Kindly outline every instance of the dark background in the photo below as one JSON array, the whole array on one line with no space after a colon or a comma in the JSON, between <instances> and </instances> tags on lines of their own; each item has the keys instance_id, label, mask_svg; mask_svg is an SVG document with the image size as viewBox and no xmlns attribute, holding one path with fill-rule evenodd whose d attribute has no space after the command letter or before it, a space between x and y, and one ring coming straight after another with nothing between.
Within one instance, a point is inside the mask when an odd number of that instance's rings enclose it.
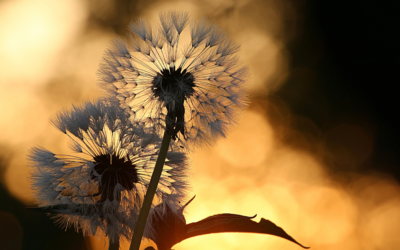
<instances>
[{"instance_id":1,"label":"dark background","mask_svg":"<svg viewBox=\"0 0 400 250\"><path fill-rule=\"evenodd\" d=\"M291 1L297 10L298 15L291 21L295 32L289 43L288 49L291 59L289 76L283 87L273 94L253 96L255 102L261 103L266 100L274 105L285 108L292 116L289 126L299 134L307 138L307 143L302 143L288 135L285 139L296 147L303 147L307 150L323 150L322 158L332 174L361 173L372 171L385 172L400 181L399 128L398 109L400 105L397 88L399 81L397 63L399 52L399 29L398 4L372 1L315 1ZM19 223L13 223L14 218L6 218L0 223L10 225L2 229L0 247L9 244L7 249L69 249L90 249L81 235L70 230L66 233L54 225L47 216L26 211L24 205L8 194L4 187L0 185L0 210L12 214ZM144 2L114 1L114 7L99 15L95 1L89 3L93 9L87 29L93 25L122 34L129 21L144 8ZM7 167L10 154L7 149L1 147L0 164ZM364 133L373 140L371 149L362 149L366 144ZM350 124L362 129L352 131Z\"/></svg>"},{"instance_id":2,"label":"dark background","mask_svg":"<svg viewBox=\"0 0 400 250\"><path fill-rule=\"evenodd\" d=\"M392 3L379 4L375 1L307 1L300 5L303 24L301 30L294 39L289 48L292 59L291 69L292 73L289 79L284 85L273 97L278 98L288 105L292 113L308 118L314 122L320 131L322 139L332 154L349 154L357 155L357 148L363 148L363 140L350 131L338 132L331 136L327 135L334 128L343 124L353 124L364 129L368 133L372 135L373 141L372 152L364 159L337 159L342 157L327 157L328 165L335 171L351 171L362 172L376 170L391 174L398 180L400 179L399 148L399 129L400 121L398 117L400 102L398 96L398 86L399 82L398 69L399 44L398 31L400 27L400 22L397 12L399 5ZM303 130L299 125L298 130Z\"/></svg>"}]
</instances>

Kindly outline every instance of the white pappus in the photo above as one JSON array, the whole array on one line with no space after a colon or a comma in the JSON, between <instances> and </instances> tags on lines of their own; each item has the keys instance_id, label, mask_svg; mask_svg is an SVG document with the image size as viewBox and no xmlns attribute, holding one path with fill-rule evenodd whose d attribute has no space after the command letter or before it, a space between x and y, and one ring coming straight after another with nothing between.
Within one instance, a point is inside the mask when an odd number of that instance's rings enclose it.
<instances>
[{"instance_id":1,"label":"white pappus","mask_svg":"<svg viewBox=\"0 0 400 250\"><path fill-rule=\"evenodd\" d=\"M31 150L29 157L32 169L32 186L35 192L39 207L45 212L51 213L64 228L73 226L85 235L95 235L100 228L112 241L117 241L121 236L130 240L142 204L143 198L150 180L161 143L161 138L148 128L143 128L139 122L131 122L125 110L120 107L117 101L110 99L103 99L96 102L88 102L80 107L75 107L70 111L61 111L52 122L61 131L71 138L73 155L55 154L45 149L36 147ZM158 202L168 203L174 206L184 197L187 187L186 181L188 165L185 154L179 151L179 148L172 143L170 147L156 194ZM151 227L145 230L151 232Z\"/></svg>"},{"instance_id":2,"label":"white pappus","mask_svg":"<svg viewBox=\"0 0 400 250\"><path fill-rule=\"evenodd\" d=\"M138 120L143 121L149 126L156 127L159 133L166 130L185 147L191 149L196 145L210 145L220 136L225 136L227 127L234 123L239 110L245 106L247 101L247 92L244 84L249 72L246 67L241 67L235 54L239 48L222 31L218 26L208 24L205 20L190 23L188 13L182 12L168 12L160 14L160 23L154 30L141 18L130 26L130 36L127 40L119 39L115 40L106 52L99 69L100 81L100 86L110 94L118 99L122 107L130 111L130 115ZM190 25L190 30L185 29Z\"/></svg>"}]
</instances>

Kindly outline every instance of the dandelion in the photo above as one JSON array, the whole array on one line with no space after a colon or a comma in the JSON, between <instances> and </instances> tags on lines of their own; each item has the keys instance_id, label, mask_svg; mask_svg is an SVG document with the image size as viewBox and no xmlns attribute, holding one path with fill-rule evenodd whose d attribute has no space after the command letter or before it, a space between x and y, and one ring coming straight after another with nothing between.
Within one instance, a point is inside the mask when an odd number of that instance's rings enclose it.
<instances>
[{"instance_id":1,"label":"dandelion","mask_svg":"<svg viewBox=\"0 0 400 250\"><path fill-rule=\"evenodd\" d=\"M239 110L246 105L247 94L244 85L247 74L247 68L238 66L238 59L234 56L239 48L217 26L207 24L205 20L190 23L190 32L186 28L189 23L188 13L169 12L160 14L160 24L154 30L141 18L130 26L131 37L127 41L115 40L110 49L107 50L99 71L101 81L100 85L112 95L117 97L122 107L127 108L134 118L145 122L149 125L157 128L159 132L165 130L171 135L174 140L192 142L185 146L210 144L217 138L225 135L227 127L234 123ZM190 38L185 43L185 36Z\"/></svg>"},{"instance_id":2,"label":"dandelion","mask_svg":"<svg viewBox=\"0 0 400 250\"><path fill-rule=\"evenodd\" d=\"M136 123L132 123L124 110L120 108L116 101L108 100L103 100L93 103L88 101L83 107L76 107L71 111L62 111L53 121L54 125L61 131L70 137L72 143L71 147L76 155L69 155L55 154L43 148L34 148L29 156L33 170L33 188L36 192L40 209L45 212L52 213L59 223L65 228L73 226L86 235L95 235L100 228L109 238L111 243L118 245L120 236L130 240L143 201L143 197L148 186L160 146L161 139ZM185 180L187 167L185 155L177 150L172 143L156 194L157 200L164 203L173 204L184 197L186 186Z\"/></svg>"}]
</instances>

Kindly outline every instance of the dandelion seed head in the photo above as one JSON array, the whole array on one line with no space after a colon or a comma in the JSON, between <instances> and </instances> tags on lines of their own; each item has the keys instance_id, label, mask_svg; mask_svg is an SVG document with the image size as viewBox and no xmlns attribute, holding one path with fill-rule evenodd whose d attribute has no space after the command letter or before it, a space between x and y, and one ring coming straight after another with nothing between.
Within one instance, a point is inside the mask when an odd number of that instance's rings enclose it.
<instances>
[{"instance_id":1,"label":"dandelion seed head","mask_svg":"<svg viewBox=\"0 0 400 250\"><path fill-rule=\"evenodd\" d=\"M196 145L209 145L219 137L224 136L227 129L230 125L234 124L240 109L246 106L247 94L244 84L249 71L238 63L238 58L234 56L239 48L218 26L209 24L205 19L190 22L187 12L165 12L160 14L160 21L154 30L141 19L130 25L131 36L125 41L120 39L112 44L110 49L106 53L99 69L100 84L111 96L115 96L120 102L121 107L126 108L135 120L146 120L148 126L155 127L160 135L165 130L171 134L173 139L189 149ZM184 42L185 35L190 42ZM186 33L186 27L190 27Z\"/></svg>"},{"instance_id":2,"label":"dandelion seed head","mask_svg":"<svg viewBox=\"0 0 400 250\"><path fill-rule=\"evenodd\" d=\"M127 239L131 237L155 164L160 149L161 139L151 127L143 127L143 121L132 121L127 111L120 107L119 102L114 99L103 99L96 102L88 102L81 106L75 106L69 111L65 110L61 112L52 120L53 124L71 139L71 148L75 154L55 154L45 149L39 148L32 149L29 155L32 169L32 185L40 207L46 207L60 225L66 228L73 227L87 235L94 235L102 231L113 241L118 240L120 236ZM188 164L184 153L180 152L178 147L172 142L166 159L164 168L156 194L156 199L160 202L176 202L184 197L188 186L186 182Z\"/></svg>"}]
</instances>

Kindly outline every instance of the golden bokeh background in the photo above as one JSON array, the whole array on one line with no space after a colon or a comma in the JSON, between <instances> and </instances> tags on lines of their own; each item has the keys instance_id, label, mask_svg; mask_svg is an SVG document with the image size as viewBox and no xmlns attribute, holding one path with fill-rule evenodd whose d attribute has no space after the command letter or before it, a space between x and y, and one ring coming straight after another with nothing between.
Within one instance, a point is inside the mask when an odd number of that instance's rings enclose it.
<instances>
[{"instance_id":1,"label":"golden bokeh background","mask_svg":"<svg viewBox=\"0 0 400 250\"><path fill-rule=\"evenodd\" d=\"M290 23L299 15L295 5L288 1L271 0L141 1L117 1L123 8L111 1L77 0L54 1L50 0L10 0L0 2L0 156L1 180L9 198L24 206L34 205L33 194L29 187L29 172L26 156L31 146L42 146L54 152L68 152L67 139L50 124L49 119L63 108L99 97L96 72L103 53L112 39L127 32L125 28L129 21L140 15L151 22L155 22L160 11L173 10L188 10L193 20L205 16L223 28L241 47L239 57L250 69L249 89L252 99L248 109L244 112L237 126L231 129L226 139L221 139L212 147L198 150L190 156L193 161L192 189L190 193L197 196L186 211L187 222L193 222L218 213L233 213L266 218L280 226L301 243L316 249L340 249L344 250L367 249L394 249L400 245L398 234L400 227L400 185L389 175L373 173L332 174L325 160L329 155L350 166L355 166L368 158L374 148L374 135L368 128L353 124L340 124L324 135L325 141L334 146L326 148L316 134L318 129L311 120L293 115L284 103L268 98L280 89L291 72L289 66L291 58L287 48L297 32ZM228 249L301 249L296 245L274 236L243 234L217 234L190 239L175 246L175 250ZM15 218L9 205L6 211L0 212L0 233L8 232L7 240L12 241L16 250L21 248L21 221ZM107 249L106 240L92 237L80 243L80 249ZM301 133L293 128L293 124L300 124L308 129L311 133ZM312 78L312 72L302 68L298 73ZM128 244L124 244L122 249L128 249Z\"/></svg>"}]
</instances>

